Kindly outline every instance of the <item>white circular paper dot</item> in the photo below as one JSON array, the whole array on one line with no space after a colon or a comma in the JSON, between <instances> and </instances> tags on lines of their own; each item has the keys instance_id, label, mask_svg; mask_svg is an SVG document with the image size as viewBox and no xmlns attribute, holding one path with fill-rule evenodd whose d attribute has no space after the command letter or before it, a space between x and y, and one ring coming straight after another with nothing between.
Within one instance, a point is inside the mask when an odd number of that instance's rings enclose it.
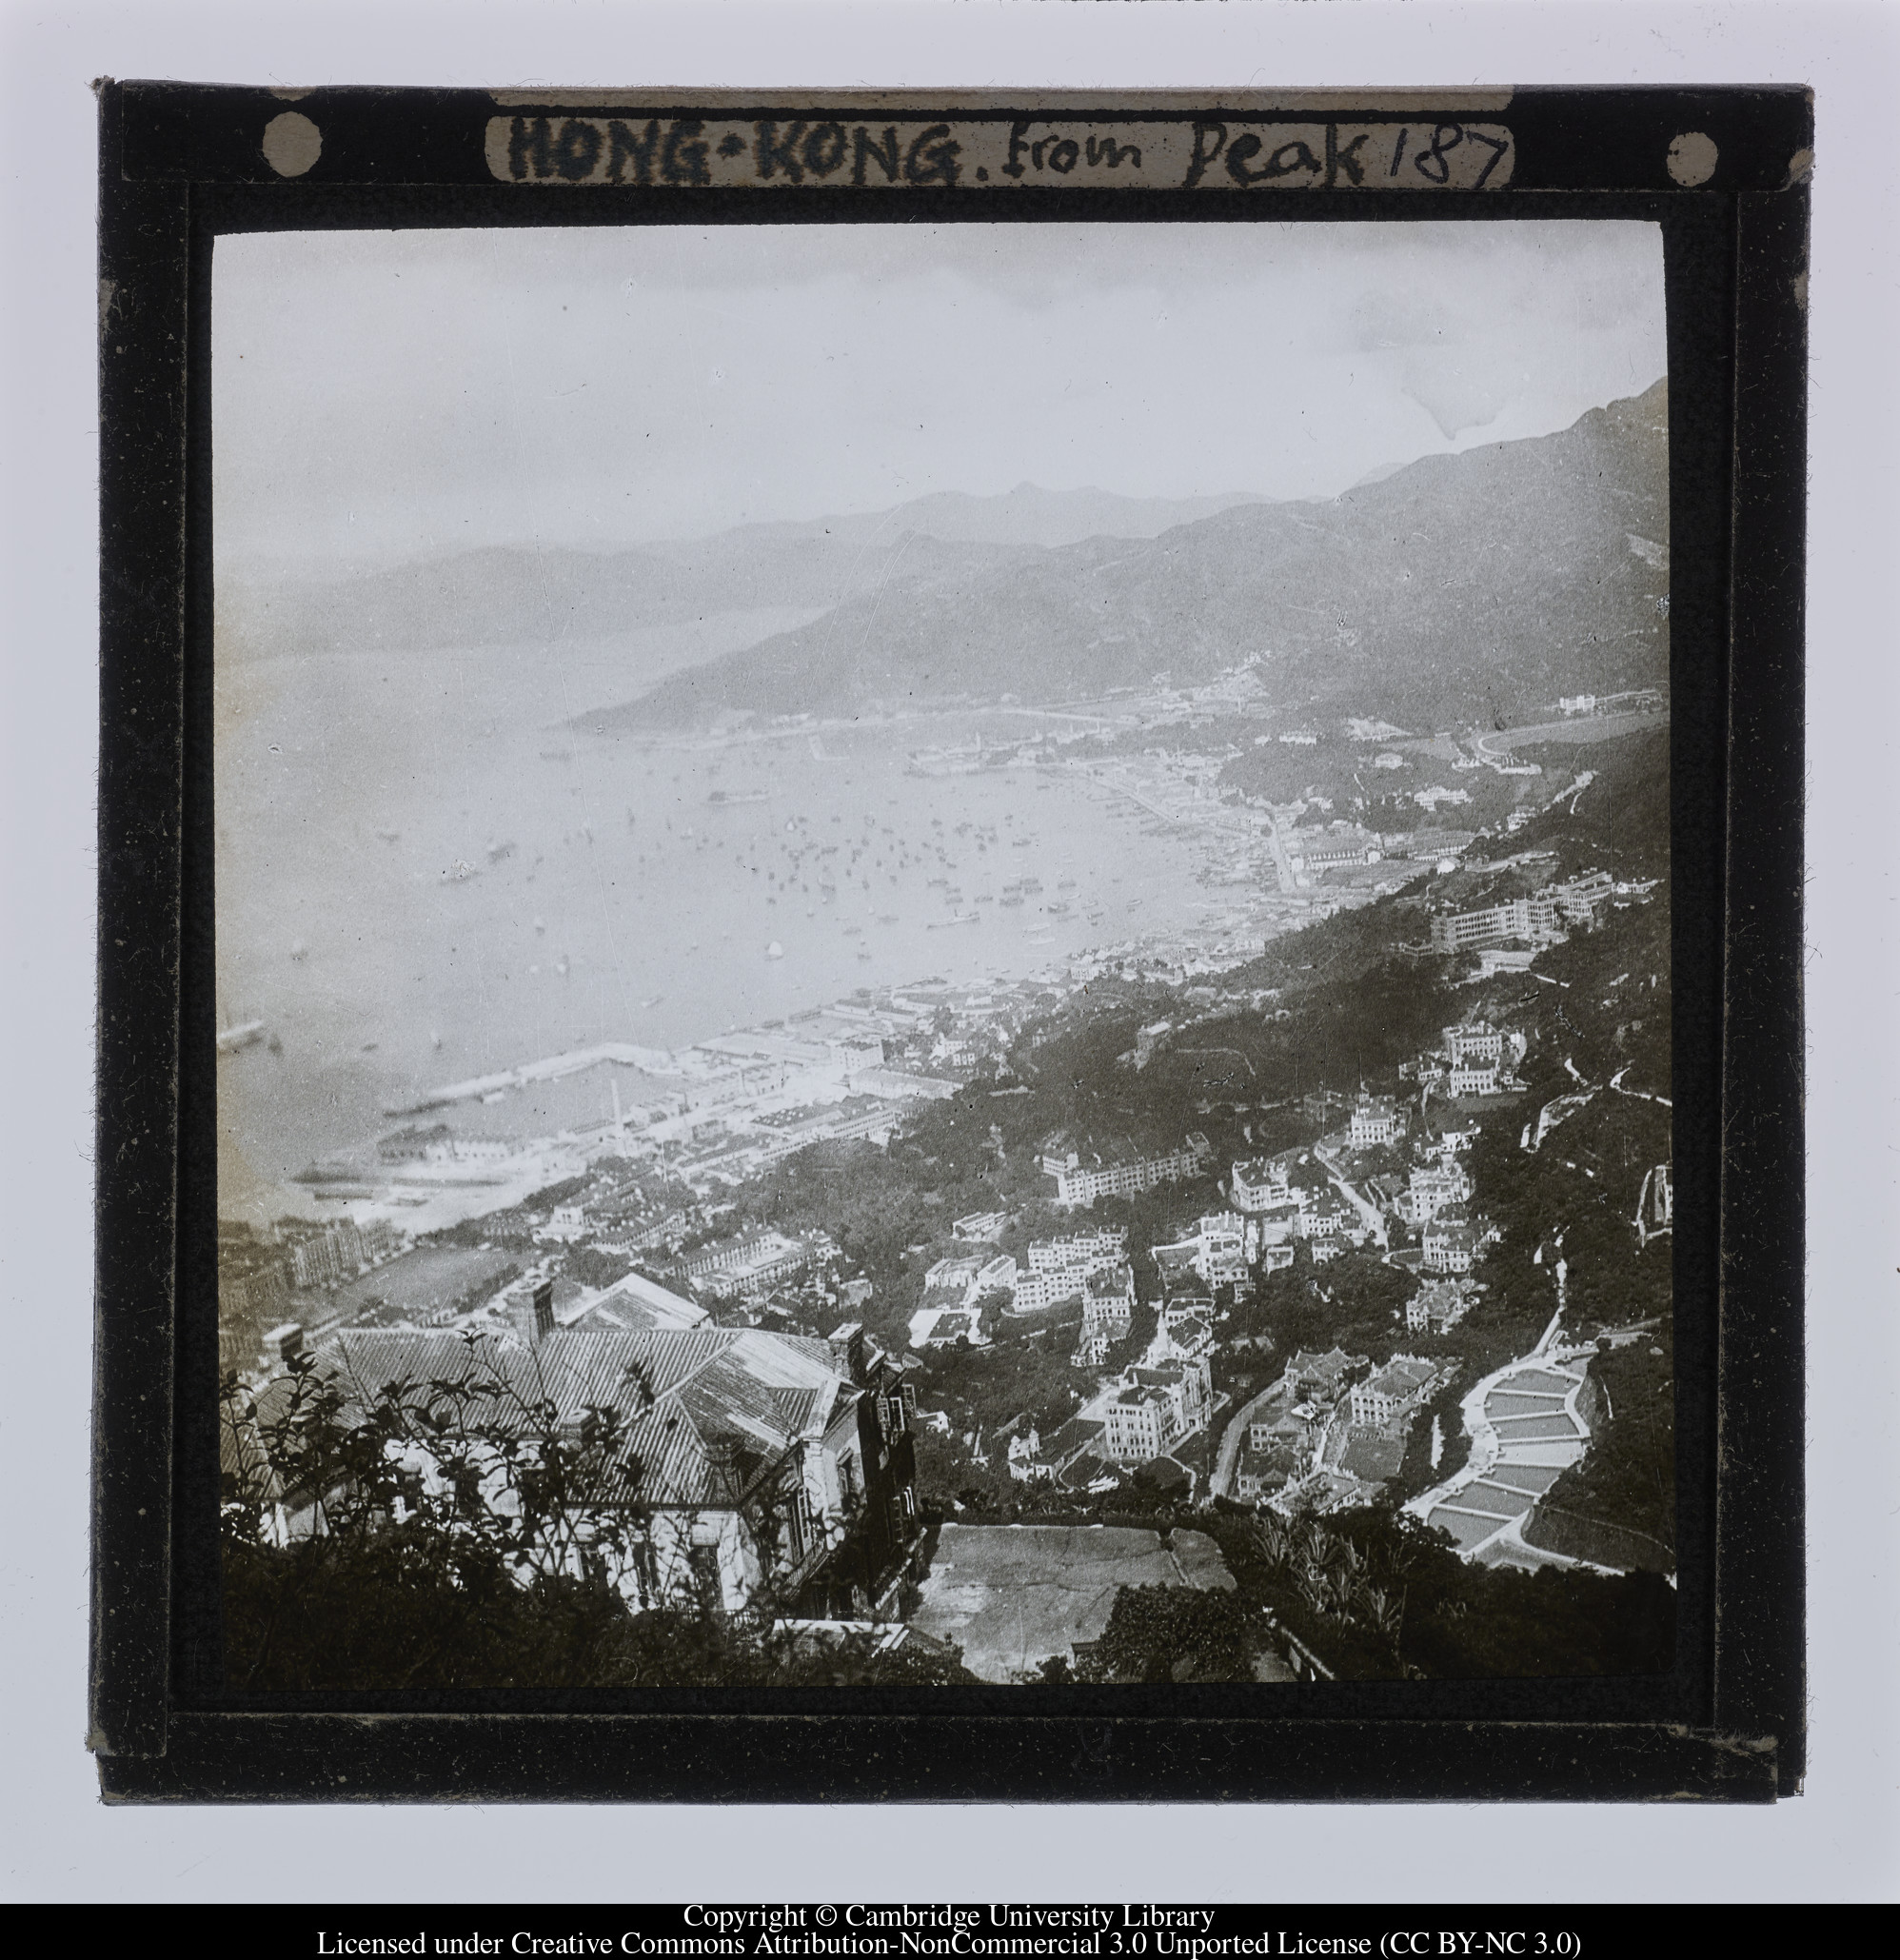
<instances>
[{"instance_id":1,"label":"white circular paper dot","mask_svg":"<svg viewBox=\"0 0 1900 1960\"><path fill-rule=\"evenodd\" d=\"M1694 187L1705 183L1713 173L1719 155L1716 144L1703 132L1686 132L1676 136L1671 143L1667 159L1669 173L1676 183L1685 187Z\"/></svg>"},{"instance_id":2,"label":"white circular paper dot","mask_svg":"<svg viewBox=\"0 0 1900 1960\"><path fill-rule=\"evenodd\" d=\"M261 141L264 157L280 176L301 176L318 161L322 148L321 132L315 123L300 112L287 111L275 116L266 128Z\"/></svg>"}]
</instances>

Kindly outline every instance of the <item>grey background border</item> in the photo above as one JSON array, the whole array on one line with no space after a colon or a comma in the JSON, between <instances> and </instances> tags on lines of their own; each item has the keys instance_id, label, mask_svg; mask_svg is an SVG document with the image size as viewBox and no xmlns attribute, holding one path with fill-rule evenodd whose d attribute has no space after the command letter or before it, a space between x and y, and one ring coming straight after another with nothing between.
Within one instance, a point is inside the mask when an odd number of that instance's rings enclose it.
<instances>
[{"instance_id":1,"label":"grey background border","mask_svg":"<svg viewBox=\"0 0 1900 1960\"><path fill-rule=\"evenodd\" d=\"M1534 1900L1548 1892L1552 1847L1594 1897L1671 1900L1892 1898L1900 1871L1896 1631L1896 1106L1893 741L1897 399L1890 349L1900 343L1890 129L1900 76L1900 10L1877 5L1435 4L965 8L929 0L681 7L632 0L252 5L71 4L55 9L0 0L4 508L5 643L0 1028L6 1029L0 1286L9 1337L0 1449L10 1524L0 1554L8 1690L0 1718L0 1891L19 1899L386 1900L847 1896L854 1872L880 1871L880 1896L1223 1898ZM1813 287L1809 989L1811 1758L1807 1795L1771 1810L1494 1808L1489 1830L1507 1853L1480 1871L1446 1864L1441 1851L1465 1818L1442 1808L1144 1810L773 1811L749 1817L743 1867L729 1856L732 1820L687 1809L105 1811L84 1749L93 724L92 102L85 84L99 72L211 81L452 83L548 82L1116 86L1404 81L1811 82L1819 91Z\"/></svg>"}]
</instances>

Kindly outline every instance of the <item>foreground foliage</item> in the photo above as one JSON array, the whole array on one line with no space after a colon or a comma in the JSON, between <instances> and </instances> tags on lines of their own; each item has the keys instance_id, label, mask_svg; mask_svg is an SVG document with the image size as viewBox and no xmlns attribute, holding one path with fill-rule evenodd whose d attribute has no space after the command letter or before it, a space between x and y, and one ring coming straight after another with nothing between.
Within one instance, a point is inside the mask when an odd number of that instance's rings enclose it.
<instances>
[{"instance_id":1,"label":"foreground foliage","mask_svg":"<svg viewBox=\"0 0 1900 1960\"><path fill-rule=\"evenodd\" d=\"M589 1410L580 1425L564 1430L552 1405L523 1401L498 1375L393 1385L366 1411L352 1408L341 1383L300 1356L281 1379L255 1393L232 1376L224 1382L225 1463L222 1503L224 1675L232 1689L388 1691L862 1684L936 1685L970 1680L954 1654L913 1643L885 1653L875 1633L791 1626L768 1585L746 1614L727 1614L700 1600L635 1613L608 1576L633 1557L648 1515L637 1498L640 1472L615 1410Z\"/></svg>"}]
</instances>

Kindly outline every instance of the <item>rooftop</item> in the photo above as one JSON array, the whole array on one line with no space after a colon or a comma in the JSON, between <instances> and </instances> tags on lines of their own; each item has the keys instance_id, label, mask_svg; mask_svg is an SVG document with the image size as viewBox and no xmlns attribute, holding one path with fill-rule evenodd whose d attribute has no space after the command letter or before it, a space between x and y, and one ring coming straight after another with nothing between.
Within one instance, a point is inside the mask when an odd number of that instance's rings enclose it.
<instances>
[{"instance_id":1,"label":"rooftop","mask_svg":"<svg viewBox=\"0 0 1900 1960\"><path fill-rule=\"evenodd\" d=\"M327 1356L352 1410L364 1414L388 1391L449 1382L470 1395L474 1418L527 1435L537 1430L536 1409L550 1403L562 1427L577 1425L591 1409L613 1409L626 1425L626 1455L640 1466L622 1495L661 1506L718 1508L735 1503L798 1439L823 1434L842 1398L856 1398L827 1342L755 1330L707 1327L684 1331L556 1331L532 1348L466 1339L453 1332L347 1330L338 1335Z\"/></svg>"}]
</instances>

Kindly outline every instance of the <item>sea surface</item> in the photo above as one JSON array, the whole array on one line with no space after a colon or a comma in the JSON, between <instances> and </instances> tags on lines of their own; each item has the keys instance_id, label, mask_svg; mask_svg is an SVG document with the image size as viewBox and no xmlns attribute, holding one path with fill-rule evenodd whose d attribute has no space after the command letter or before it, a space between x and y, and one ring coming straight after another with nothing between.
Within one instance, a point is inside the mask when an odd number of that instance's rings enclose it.
<instances>
[{"instance_id":1,"label":"sea surface","mask_svg":"<svg viewBox=\"0 0 1900 1960\"><path fill-rule=\"evenodd\" d=\"M393 1126L386 1115L445 1084L604 1039L669 1049L887 983L1039 971L1080 950L1193 922L1209 909L1184 839L1062 772L1016 768L923 778L906 767L911 751L1018 737L1039 725L1024 714L951 714L687 748L599 730L586 712L629 698L660 672L779 628L780 619L749 614L655 644L626 643L221 661L217 704L217 964L221 1026L262 1020L270 1039L220 1058L220 1142L257 1175L275 1179ZM609 1114L607 1072L444 1113L469 1132L532 1136ZM1012 906L1001 901L1026 878L1043 887Z\"/></svg>"}]
</instances>

